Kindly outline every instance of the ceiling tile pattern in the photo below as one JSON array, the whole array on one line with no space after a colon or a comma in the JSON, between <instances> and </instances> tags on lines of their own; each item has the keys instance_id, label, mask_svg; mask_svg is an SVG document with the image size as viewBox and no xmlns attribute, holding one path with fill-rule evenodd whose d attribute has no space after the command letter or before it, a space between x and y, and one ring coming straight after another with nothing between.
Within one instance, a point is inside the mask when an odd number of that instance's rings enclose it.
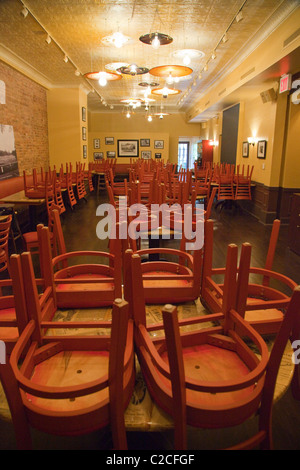
<instances>
[{"instance_id":1,"label":"ceiling tile pattern","mask_svg":"<svg viewBox=\"0 0 300 470\"><path fill-rule=\"evenodd\" d=\"M204 55L191 61L192 74L183 78L173 86L182 93L166 98L152 95L150 104L154 112L161 109L168 112L186 111L200 95L230 68L241 54L251 50L258 38L262 38L278 25L299 4L297 0L115 0L0 0L0 47L21 60L46 80L49 87L67 87L84 86L89 92L89 110L119 112L125 109L121 99L144 98L145 87L139 86L141 82L157 82L159 87L165 86L167 80L150 75L151 68L164 65L182 65L182 59L174 56L175 51L183 49L194 49L202 51ZM149 68L149 73L136 76L123 75L121 80L113 81L102 87L95 81L84 79L84 73L105 71L105 65L117 62L136 65ZM169 35L174 39L171 44L162 46L156 50L138 40L140 36L156 31ZM117 31L131 38L131 43L120 48L101 43L101 39ZM238 23L235 18L240 9L244 17ZM25 19L21 12L24 4L29 12ZM228 41L223 43L222 38L228 30ZM49 44L45 41L48 33L53 40ZM69 59L66 64L63 60L65 53ZM216 58L211 60L211 55L215 50ZM203 70L207 63L208 71ZM75 76L76 69L81 73Z\"/></svg>"}]
</instances>

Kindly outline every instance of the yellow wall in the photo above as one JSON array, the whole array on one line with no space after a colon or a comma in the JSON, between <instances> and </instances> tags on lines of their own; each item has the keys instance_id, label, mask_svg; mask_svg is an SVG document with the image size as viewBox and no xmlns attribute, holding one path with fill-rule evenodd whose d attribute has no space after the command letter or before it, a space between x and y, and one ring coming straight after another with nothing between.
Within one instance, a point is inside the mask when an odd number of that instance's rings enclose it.
<instances>
[{"instance_id":1,"label":"yellow wall","mask_svg":"<svg viewBox=\"0 0 300 470\"><path fill-rule=\"evenodd\" d=\"M270 186L271 180L272 161L273 153L274 134L276 113L277 106L276 102L263 103L259 94L257 97L245 102L240 119L241 128L238 140L237 165L247 165L254 166L254 170L252 178L257 182ZM253 145L249 145L249 157L247 158L242 157L242 143L248 140L248 137L254 137L260 140L264 140L267 142L266 147L266 159L261 159L257 158L257 144Z\"/></svg>"},{"instance_id":2,"label":"yellow wall","mask_svg":"<svg viewBox=\"0 0 300 470\"><path fill-rule=\"evenodd\" d=\"M128 118L122 113L111 113L107 114L101 113L89 113L89 161L93 161L93 153L98 151L103 152L106 158L106 151L115 151L118 156L117 139L150 139L150 147L144 148L139 147L139 157L142 150L150 150L152 153L152 158L154 158L155 152L162 153L162 157L165 161L169 160L174 163L177 163L178 144L179 137L186 136L196 137L200 136L200 124L190 124L185 121L185 115L181 113L166 116L162 119L154 118L152 122L148 122L142 114L137 114ZM154 140L164 140L164 148L160 150L154 148ZM93 149L93 139L100 138L100 149ZM114 145L105 145L105 137L114 137ZM129 159L123 157L118 159L118 163L128 163Z\"/></svg>"},{"instance_id":3,"label":"yellow wall","mask_svg":"<svg viewBox=\"0 0 300 470\"><path fill-rule=\"evenodd\" d=\"M74 163L79 161L83 161L83 145L89 143L82 140L82 126L86 127L88 136L88 122L82 122L82 109L83 105L87 110L87 94L82 90L78 88L76 89L56 89L48 90L47 94L48 116L49 152L49 161L51 166L55 165L58 169L62 163L63 164L70 162Z\"/></svg>"}]
</instances>

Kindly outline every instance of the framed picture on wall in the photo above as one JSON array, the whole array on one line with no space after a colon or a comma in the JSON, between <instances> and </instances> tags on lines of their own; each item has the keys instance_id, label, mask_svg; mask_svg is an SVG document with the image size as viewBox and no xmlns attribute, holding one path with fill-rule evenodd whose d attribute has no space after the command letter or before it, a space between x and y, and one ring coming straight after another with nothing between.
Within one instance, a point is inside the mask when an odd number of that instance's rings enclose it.
<instances>
[{"instance_id":1,"label":"framed picture on wall","mask_svg":"<svg viewBox=\"0 0 300 470\"><path fill-rule=\"evenodd\" d=\"M151 151L142 151L141 154L141 158L144 159L151 159Z\"/></svg>"},{"instance_id":2,"label":"framed picture on wall","mask_svg":"<svg viewBox=\"0 0 300 470\"><path fill-rule=\"evenodd\" d=\"M114 137L105 137L105 144L108 145L113 145L114 143Z\"/></svg>"},{"instance_id":3,"label":"framed picture on wall","mask_svg":"<svg viewBox=\"0 0 300 470\"><path fill-rule=\"evenodd\" d=\"M249 144L246 140L244 143L243 141L242 152L242 157L247 158L249 155Z\"/></svg>"},{"instance_id":4,"label":"framed picture on wall","mask_svg":"<svg viewBox=\"0 0 300 470\"><path fill-rule=\"evenodd\" d=\"M86 127L82 127L82 140L86 140Z\"/></svg>"},{"instance_id":5,"label":"framed picture on wall","mask_svg":"<svg viewBox=\"0 0 300 470\"><path fill-rule=\"evenodd\" d=\"M162 140L155 140L154 143L154 148L161 149L165 148L164 147L164 141Z\"/></svg>"},{"instance_id":6,"label":"framed picture on wall","mask_svg":"<svg viewBox=\"0 0 300 470\"><path fill-rule=\"evenodd\" d=\"M84 107L82 107L82 121L86 122L86 108Z\"/></svg>"},{"instance_id":7,"label":"framed picture on wall","mask_svg":"<svg viewBox=\"0 0 300 470\"><path fill-rule=\"evenodd\" d=\"M100 147L100 140L101 139L97 138L93 140L94 144L94 149L99 149Z\"/></svg>"},{"instance_id":8,"label":"framed picture on wall","mask_svg":"<svg viewBox=\"0 0 300 470\"><path fill-rule=\"evenodd\" d=\"M106 154L107 154L107 158L115 158L116 156L116 152L114 151L107 151Z\"/></svg>"},{"instance_id":9,"label":"framed picture on wall","mask_svg":"<svg viewBox=\"0 0 300 470\"><path fill-rule=\"evenodd\" d=\"M87 158L87 145L83 145L83 158Z\"/></svg>"},{"instance_id":10,"label":"framed picture on wall","mask_svg":"<svg viewBox=\"0 0 300 470\"><path fill-rule=\"evenodd\" d=\"M150 147L150 139L140 139L140 146L143 147Z\"/></svg>"},{"instance_id":11,"label":"framed picture on wall","mask_svg":"<svg viewBox=\"0 0 300 470\"><path fill-rule=\"evenodd\" d=\"M157 159L161 159L162 155L161 153L155 153L155 158Z\"/></svg>"},{"instance_id":12,"label":"framed picture on wall","mask_svg":"<svg viewBox=\"0 0 300 470\"><path fill-rule=\"evenodd\" d=\"M258 141L257 146L257 158L264 159L266 158L266 147L267 141L263 140L262 141Z\"/></svg>"},{"instance_id":13,"label":"framed picture on wall","mask_svg":"<svg viewBox=\"0 0 300 470\"><path fill-rule=\"evenodd\" d=\"M94 152L94 160L98 160L103 159L103 152Z\"/></svg>"},{"instance_id":14,"label":"framed picture on wall","mask_svg":"<svg viewBox=\"0 0 300 470\"><path fill-rule=\"evenodd\" d=\"M135 157L137 158L139 154L139 141L137 140L118 140L118 157Z\"/></svg>"}]
</instances>

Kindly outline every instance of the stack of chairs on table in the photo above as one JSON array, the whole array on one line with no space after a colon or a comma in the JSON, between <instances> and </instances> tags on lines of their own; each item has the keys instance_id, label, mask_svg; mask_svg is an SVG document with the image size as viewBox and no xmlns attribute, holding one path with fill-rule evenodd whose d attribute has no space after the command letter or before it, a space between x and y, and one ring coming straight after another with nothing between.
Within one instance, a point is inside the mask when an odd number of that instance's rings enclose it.
<instances>
[{"instance_id":1,"label":"stack of chairs on table","mask_svg":"<svg viewBox=\"0 0 300 470\"><path fill-rule=\"evenodd\" d=\"M216 313L189 318L179 319L176 308L169 302L163 309L163 322L147 325L146 313L145 290L141 257L137 254L128 253L125 282L126 288L125 297L133 307L133 311L135 327L134 336L137 354L145 382L154 402L174 419L174 447L179 450L187 449L187 425L203 428L223 429L238 425L253 417L255 413L259 414L258 430L254 435L240 443L229 448L234 449L250 449L259 445L264 449L272 449L272 403L276 379L284 349L288 340L293 333L294 324L300 308L300 286L295 289L270 355L267 345L261 335L250 326L236 308L237 283L236 279L238 254L236 245L228 245L222 305ZM245 270L249 269L251 247L248 243L244 248L241 261ZM255 349L251 351L248 340L254 344ZM256 349L259 353L259 358L255 353ZM246 284L242 289L245 294ZM242 279L247 283L246 276Z\"/></svg>"},{"instance_id":2,"label":"stack of chairs on table","mask_svg":"<svg viewBox=\"0 0 300 470\"><path fill-rule=\"evenodd\" d=\"M187 425L203 428L223 428L243 423L255 413L259 414L259 428L257 434L232 449L249 448L259 445L272 449L271 412L276 377L286 343L300 335L300 288L290 279L272 269L279 229L279 221L274 221L265 266L258 268L251 265L251 244L243 243L238 264L238 246L228 245L225 267L213 268L213 221L209 219L215 188L200 218L191 218L195 236L188 239L184 230L184 219L178 219L184 232L178 249L164 247L143 249L129 237L121 241L122 220L116 219L116 238L110 240L108 252L88 251L67 252L60 220L60 208L53 203L49 208L50 227L37 225L37 236L41 270L41 278L35 277L30 252L11 256L10 279L1 284L0 311L0 339L5 338L3 329L11 329L6 337L11 337L6 364L0 365L0 376L10 407L18 448L31 448L29 425L45 432L70 435L90 432L110 424L115 449L127 449L124 413L133 392L135 376L134 355L136 351L143 376L152 399L174 420L174 448L187 449ZM128 185L118 186L131 202L144 202L146 209L153 204L165 204L170 210L166 225L173 226L172 205L177 203L180 208L185 204L196 201L196 188L187 170L170 178L165 168L152 166L152 172L157 176L148 181L150 190L147 199ZM72 309L113 309L109 320L76 320L58 321L60 311ZM209 313L179 319L175 305L200 300ZM162 321L148 326L146 319L146 304L162 305ZM126 211L127 223L149 224L148 212L145 221L130 211L129 205ZM300 393L299 367L296 367L292 382L294 396L299 399ZM276 337L271 355L263 338L270 333ZM113 181L108 178L108 188L115 208L117 195L113 193ZM67 354L69 360L63 381L59 371ZM250 340L260 352L259 358L249 346ZM193 245L202 229L203 243ZM276 285L279 280L285 285L282 290ZM157 224L160 228L163 222L158 214ZM262 277L262 281L252 280L253 275ZM150 261L150 256L155 254L160 258ZM45 187L51 187L45 174ZM13 289L9 296L3 291Z\"/></svg>"},{"instance_id":3,"label":"stack of chairs on table","mask_svg":"<svg viewBox=\"0 0 300 470\"><path fill-rule=\"evenodd\" d=\"M11 260L15 297L19 302L18 308L23 321L15 346L7 352L6 363L0 365L0 377L10 408L18 449L32 449L30 426L48 434L63 435L86 434L110 425L114 448L121 450L127 448L124 412L132 396L135 380L133 325L128 303L122 299L121 280L113 265L120 259L120 255L109 255L103 252L101 257L109 257L108 266L98 264L91 276L94 267L86 264L57 269L58 264L63 264L75 253L64 253L58 257L52 259L48 227L39 226L40 252L43 276L41 280L35 278L30 252L25 252L20 255L12 255ZM88 307L109 307L111 311L109 318L77 321L73 319L60 322L59 316L62 306L74 310ZM99 256L98 252L79 252L76 256ZM8 302L5 298L4 308L8 308ZM63 379L58 371L64 370ZM63 296L58 295L62 286ZM21 291L23 296L15 296ZM65 360L68 356L67 366Z\"/></svg>"}]
</instances>

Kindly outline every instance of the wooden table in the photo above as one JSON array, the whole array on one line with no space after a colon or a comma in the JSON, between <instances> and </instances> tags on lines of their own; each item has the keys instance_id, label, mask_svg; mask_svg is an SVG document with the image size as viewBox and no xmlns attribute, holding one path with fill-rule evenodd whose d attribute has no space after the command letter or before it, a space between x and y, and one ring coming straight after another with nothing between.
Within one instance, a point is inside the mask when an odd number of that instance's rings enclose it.
<instances>
[{"instance_id":1,"label":"wooden table","mask_svg":"<svg viewBox=\"0 0 300 470\"><path fill-rule=\"evenodd\" d=\"M173 428L173 419L157 406L153 401L148 391L143 378L138 361L136 359L136 382L134 392L130 403L125 413L125 420L127 431L149 431L156 432L165 431ZM105 320L110 319L111 313L111 308L100 308L98 309L74 309L58 310L54 318L56 321ZM276 385L274 401L278 401L283 396L290 384L294 370L294 366L292 362L292 349L289 342L282 359ZM178 314L179 318L185 318L196 315L207 314L207 312L199 300L192 302L188 302L177 306ZM148 305L146 308L146 314L147 324L162 322L161 305ZM10 413L4 392L0 383L0 419L10 420ZM95 329L75 330L63 329L53 330L50 334L84 334L95 333ZM271 348L272 342L272 337L266 341ZM151 334L160 335L157 331ZM184 328L190 329L194 326L189 326ZM204 323L203 327L208 325Z\"/></svg>"},{"instance_id":2,"label":"wooden table","mask_svg":"<svg viewBox=\"0 0 300 470\"><path fill-rule=\"evenodd\" d=\"M29 198L25 196L25 191L24 190L7 196L0 199L0 203L6 204L23 205L28 206L29 210L29 215L30 229L34 231L36 230L37 219L36 214L36 210L37 206L40 206L45 203L45 198L39 198L35 199Z\"/></svg>"}]
</instances>

